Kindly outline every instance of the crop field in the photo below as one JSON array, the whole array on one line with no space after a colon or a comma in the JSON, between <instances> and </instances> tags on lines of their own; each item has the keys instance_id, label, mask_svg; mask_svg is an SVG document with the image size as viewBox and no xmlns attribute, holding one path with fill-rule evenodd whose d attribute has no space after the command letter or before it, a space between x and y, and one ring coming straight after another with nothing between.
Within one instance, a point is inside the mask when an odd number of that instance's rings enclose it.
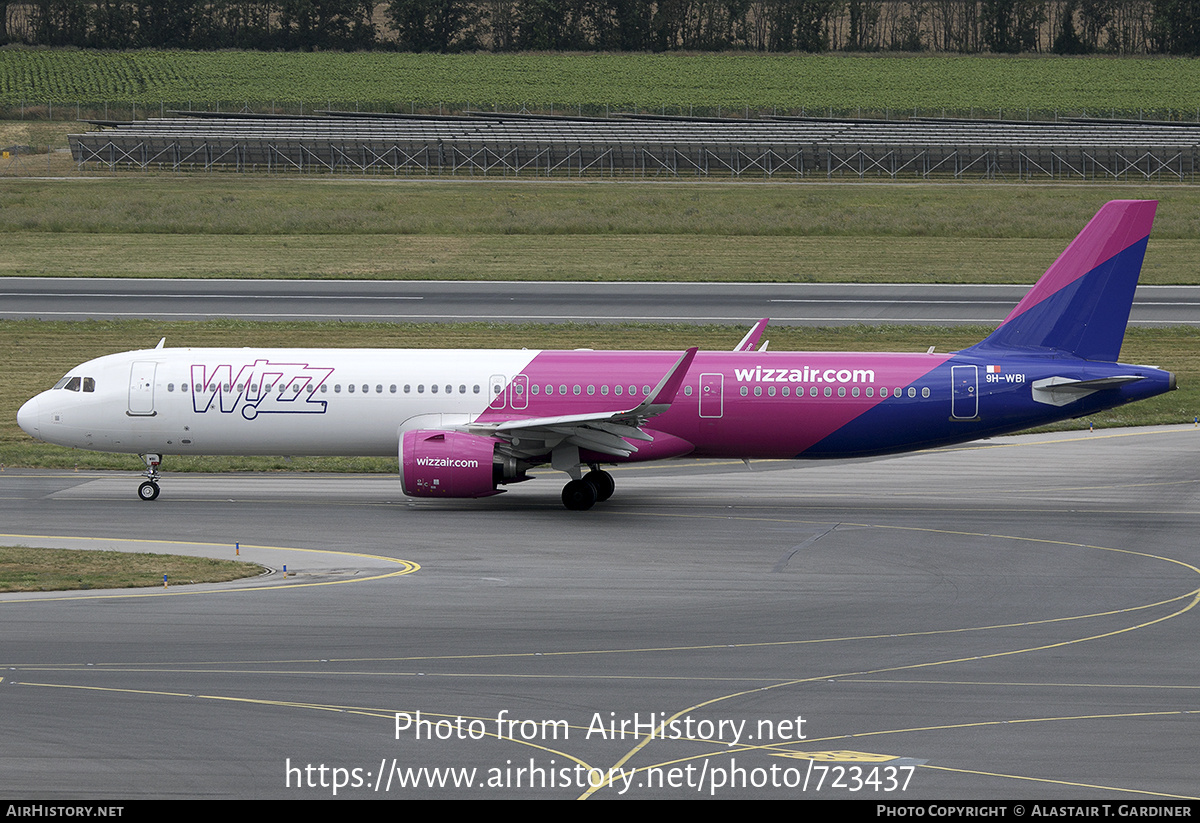
<instances>
[{"instance_id":1,"label":"crop field","mask_svg":"<svg viewBox=\"0 0 1200 823\"><path fill-rule=\"evenodd\" d=\"M589 114L633 110L677 114L703 113L742 116L753 113L911 115L1053 116L1058 114L1200 120L1200 62L1186 58L1030 57L940 55L682 54L462 54L223 52L98 51L0 48L0 103L15 117L21 112L72 118L80 105L98 117L97 105L111 106L113 116L158 114L164 108L277 110L291 112L327 107L375 110L521 109Z\"/></svg>"}]
</instances>

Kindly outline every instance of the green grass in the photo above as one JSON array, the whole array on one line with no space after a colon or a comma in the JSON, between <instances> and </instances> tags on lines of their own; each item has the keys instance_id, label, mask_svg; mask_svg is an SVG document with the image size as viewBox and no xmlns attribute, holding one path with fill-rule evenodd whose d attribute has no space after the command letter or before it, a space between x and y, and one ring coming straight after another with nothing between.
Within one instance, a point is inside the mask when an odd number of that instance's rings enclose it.
<instances>
[{"instance_id":1,"label":"green grass","mask_svg":"<svg viewBox=\"0 0 1200 823\"><path fill-rule=\"evenodd\" d=\"M29 592L128 588L162 586L164 573L171 585L198 583L224 582L262 574L262 567L245 562L162 554L35 548L16 546L0 546L0 592Z\"/></svg>"},{"instance_id":2,"label":"green grass","mask_svg":"<svg viewBox=\"0 0 1200 823\"><path fill-rule=\"evenodd\" d=\"M1160 199L1162 204L1154 235L1161 239L1190 239L1200 235L1200 188L1180 185L1006 185L947 183L894 185L754 183L676 183L408 181L316 178L284 179L220 174L55 181L12 179L0 189L0 233L21 232L112 234L320 235L356 236L377 235L452 237L489 236L602 236L637 235L843 237L1072 238L1103 202L1112 199Z\"/></svg>"},{"instance_id":3,"label":"green grass","mask_svg":"<svg viewBox=\"0 0 1200 823\"><path fill-rule=\"evenodd\" d=\"M745 331L733 327L635 324L595 325L568 324L556 325L289 323L112 321L79 323L26 321L2 321L0 329L0 409L0 464L8 466L103 468L141 470L138 457L71 450L35 442L15 426L16 411L25 400L52 385L66 370L88 359L141 346L150 347L164 334L171 346L243 345L247 346L511 348L605 348L678 350L695 344L709 350L729 350ZM1192 328L1152 329L1130 328L1121 355L1124 362L1152 364L1176 372L1181 387L1176 392L1058 426L1068 428L1186 423L1200 412L1200 330ZM772 351L923 351L934 344L940 352L962 348L980 340L988 331L987 327L856 327L836 328L773 327L768 330ZM165 471L293 470L312 471L395 471L395 460L366 458L256 457L166 457Z\"/></svg>"},{"instance_id":4,"label":"green grass","mask_svg":"<svg viewBox=\"0 0 1200 823\"><path fill-rule=\"evenodd\" d=\"M1023 117L1027 110L1052 115L1055 110L1136 116L1142 111L1194 120L1200 107L1200 63L1186 58L1147 58L929 55L757 54L470 54L191 52L54 50L0 49L0 104L15 108L56 104L63 113L73 114L76 103L94 104L107 101L128 116L132 102L154 115L164 106L236 109L247 103L262 110L326 107L438 110L438 101L477 108L531 108L603 113L606 107L685 114L700 106L707 113L744 114L745 109L856 113L860 108L876 114L910 112L966 114L980 109Z\"/></svg>"},{"instance_id":5,"label":"green grass","mask_svg":"<svg viewBox=\"0 0 1200 823\"><path fill-rule=\"evenodd\" d=\"M175 277L560 280L688 280L692 281L1032 283L1107 199L1149 198L1161 201L1142 279L1147 284L1196 283L1200 248L1200 187L1085 185L1026 186L939 184L881 185L797 184L371 181L190 175L161 177L54 180L10 179L0 189L0 275Z\"/></svg>"}]
</instances>

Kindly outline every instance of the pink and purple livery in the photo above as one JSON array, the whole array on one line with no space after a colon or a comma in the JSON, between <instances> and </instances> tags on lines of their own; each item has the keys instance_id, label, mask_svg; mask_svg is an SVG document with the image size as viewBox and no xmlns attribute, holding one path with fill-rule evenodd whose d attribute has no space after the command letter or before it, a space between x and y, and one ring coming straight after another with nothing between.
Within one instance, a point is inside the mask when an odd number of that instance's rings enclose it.
<instances>
[{"instance_id":1,"label":"pink and purple livery","mask_svg":"<svg viewBox=\"0 0 1200 823\"><path fill-rule=\"evenodd\" d=\"M80 365L19 410L18 425L37 439L70 447L140 454L148 467L138 495L149 501L158 497L162 454L397 455L404 494L421 497L480 497L498 494L502 486L530 479L529 469L547 464L570 475L561 496L568 509L585 510L613 495L614 481L601 466L692 455L743 458L835 458L903 452L1011 432L1159 395L1176 387L1174 375L1154 367L1117 363L1154 215L1153 201L1114 201L1105 205L988 338L959 352L932 354L786 352L755 350L767 321L760 320L732 352L487 351L350 349L168 349L163 347L102 357Z\"/></svg>"}]
</instances>

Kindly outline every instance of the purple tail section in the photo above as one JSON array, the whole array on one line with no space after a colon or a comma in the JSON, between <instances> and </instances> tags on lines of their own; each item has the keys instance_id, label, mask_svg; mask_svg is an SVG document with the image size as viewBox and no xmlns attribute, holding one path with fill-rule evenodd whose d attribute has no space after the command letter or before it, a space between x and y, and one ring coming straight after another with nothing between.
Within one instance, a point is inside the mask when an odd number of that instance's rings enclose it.
<instances>
[{"instance_id":1,"label":"purple tail section","mask_svg":"<svg viewBox=\"0 0 1200 823\"><path fill-rule=\"evenodd\" d=\"M1102 208L1002 323L988 338L970 349L983 353L992 350L1028 350L1032 352L1065 354L1088 360L1116 362L1120 350L1157 205L1157 201L1111 201Z\"/></svg>"}]
</instances>

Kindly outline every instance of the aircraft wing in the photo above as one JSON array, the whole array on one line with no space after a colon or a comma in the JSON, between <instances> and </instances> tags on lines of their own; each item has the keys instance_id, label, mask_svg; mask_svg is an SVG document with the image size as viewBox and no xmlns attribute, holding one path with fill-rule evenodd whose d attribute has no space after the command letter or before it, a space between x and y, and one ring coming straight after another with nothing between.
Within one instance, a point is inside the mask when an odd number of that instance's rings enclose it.
<instances>
[{"instance_id":1,"label":"aircraft wing","mask_svg":"<svg viewBox=\"0 0 1200 823\"><path fill-rule=\"evenodd\" d=\"M638 450L629 440L651 442L654 438L640 429L647 420L669 409L697 351L696 346L686 350L642 402L633 408L568 415L514 419L506 421L470 424L466 429L472 434L491 435L507 442L503 450L514 456L528 459L543 456L562 443L608 455L627 457Z\"/></svg>"}]
</instances>

